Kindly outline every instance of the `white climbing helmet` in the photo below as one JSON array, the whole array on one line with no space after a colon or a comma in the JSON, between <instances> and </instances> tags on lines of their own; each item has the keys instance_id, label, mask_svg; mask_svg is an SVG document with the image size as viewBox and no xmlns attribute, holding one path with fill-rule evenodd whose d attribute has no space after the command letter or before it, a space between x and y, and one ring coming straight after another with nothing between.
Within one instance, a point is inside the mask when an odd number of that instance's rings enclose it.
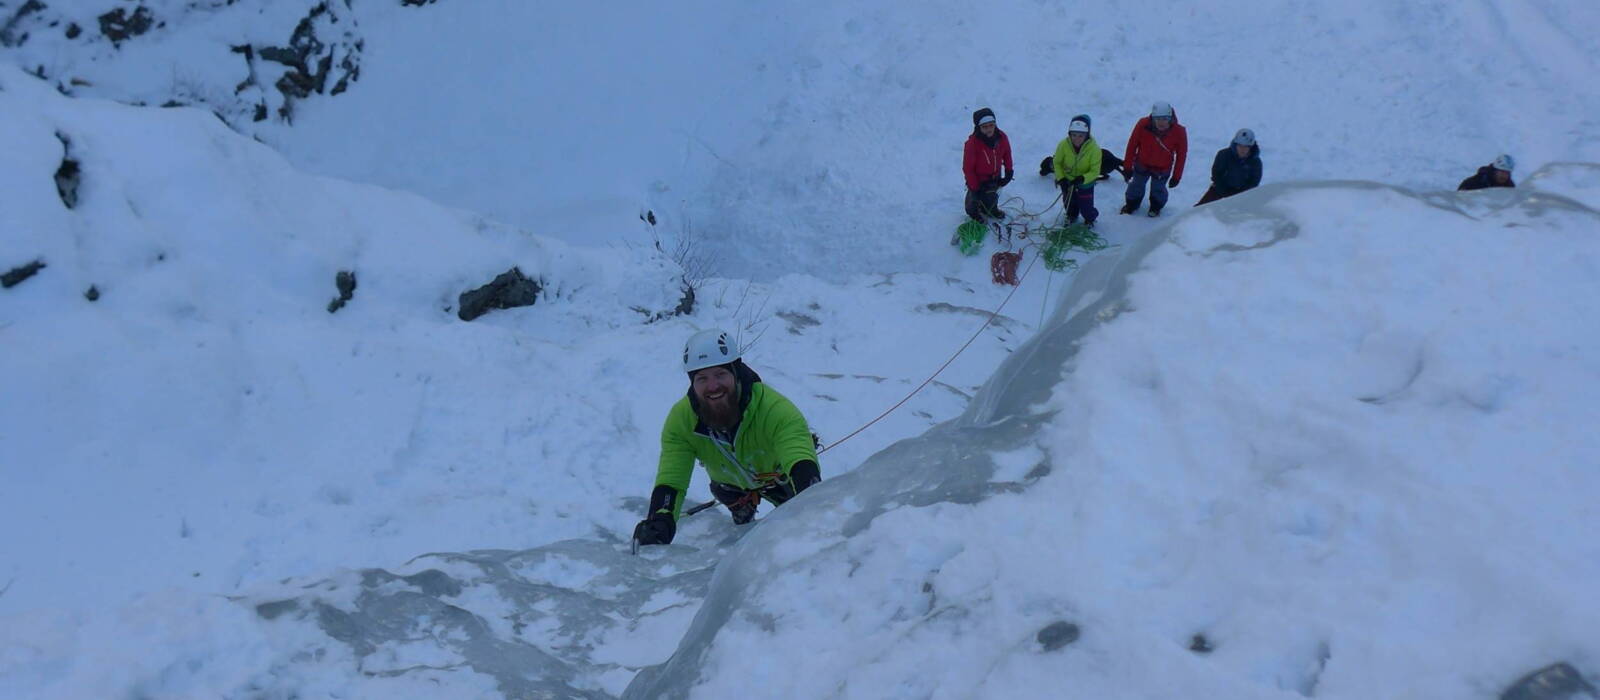
<instances>
[{"instance_id":1,"label":"white climbing helmet","mask_svg":"<svg viewBox=\"0 0 1600 700\"><path fill-rule=\"evenodd\" d=\"M1254 146L1256 142L1254 131L1248 128L1241 128L1236 133L1232 141L1233 144L1247 146Z\"/></svg>"},{"instance_id":2,"label":"white climbing helmet","mask_svg":"<svg viewBox=\"0 0 1600 700\"><path fill-rule=\"evenodd\" d=\"M725 331L713 328L699 331L690 337L685 346L683 361L683 370L688 374L701 369L731 363L739 359L741 355L737 346Z\"/></svg>"},{"instance_id":3,"label":"white climbing helmet","mask_svg":"<svg viewBox=\"0 0 1600 700\"><path fill-rule=\"evenodd\" d=\"M1153 103L1150 114L1151 117L1163 117L1172 118L1174 113L1172 106L1168 103L1163 101Z\"/></svg>"},{"instance_id":4,"label":"white climbing helmet","mask_svg":"<svg viewBox=\"0 0 1600 700\"><path fill-rule=\"evenodd\" d=\"M1514 170L1515 162L1511 155L1505 154L1501 154L1495 158L1491 165L1494 169L1510 172Z\"/></svg>"},{"instance_id":5,"label":"white climbing helmet","mask_svg":"<svg viewBox=\"0 0 1600 700\"><path fill-rule=\"evenodd\" d=\"M1091 131L1088 123L1080 119L1075 119L1070 122L1068 132L1071 133L1083 133L1087 134Z\"/></svg>"}]
</instances>

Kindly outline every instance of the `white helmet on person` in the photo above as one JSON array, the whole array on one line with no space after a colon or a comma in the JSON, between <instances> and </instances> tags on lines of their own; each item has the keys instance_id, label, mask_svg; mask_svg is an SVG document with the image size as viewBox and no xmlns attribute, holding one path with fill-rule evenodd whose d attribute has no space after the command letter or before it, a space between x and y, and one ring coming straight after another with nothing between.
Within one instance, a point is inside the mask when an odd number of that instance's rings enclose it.
<instances>
[{"instance_id":1,"label":"white helmet on person","mask_svg":"<svg viewBox=\"0 0 1600 700\"><path fill-rule=\"evenodd\" d=\"M1501 154L1495 158L1491 165L1494 169L1510 172L1514 170L1515 164L1513 157L1508 154Z\"/></svg>"},{"instance_id":2,"label":"white helmet on person","mask_svg":"<svg viewBox=\"0 0 1600 700\"><path fill-rule=\"evenodd\" d=\"M730 364L740 359L741 353L737 345L726 332L720 329L713 328L699 331L692 335L686 342L683 359L683 370L687 373L691 374L698 370L716 366Z\"/></svg>"},{"instance_id":3,"label":"white helmet on person","mask_svg":"<svg viewBox=\"0 0 1600 700\"><path fill-rule=\"evenodd\" d=\"M1168 103L1163 101L1153 103L1150 114L1151 117L1159 117L1172 118L1174 115L1173 107Z\"/></svg>"}]
</instances>

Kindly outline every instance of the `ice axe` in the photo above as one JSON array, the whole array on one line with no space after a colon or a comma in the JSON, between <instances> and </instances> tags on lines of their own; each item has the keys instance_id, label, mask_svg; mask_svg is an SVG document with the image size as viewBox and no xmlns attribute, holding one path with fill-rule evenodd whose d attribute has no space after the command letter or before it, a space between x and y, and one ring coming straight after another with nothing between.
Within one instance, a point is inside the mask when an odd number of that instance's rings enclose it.
<instances>
[{"instance_id":1,"label":"ice axe","mask_svg":"<svg viewBox=\"0 0 1600 700\"><path fill-rule=\"evenodd\" d=\"M715 499L692 507L686 510L680 518L691 516L700 512L716 506L718 503ZM636 556L640 545L636 537L631 539L631 554Z\"/></svg>"}]
</instances>

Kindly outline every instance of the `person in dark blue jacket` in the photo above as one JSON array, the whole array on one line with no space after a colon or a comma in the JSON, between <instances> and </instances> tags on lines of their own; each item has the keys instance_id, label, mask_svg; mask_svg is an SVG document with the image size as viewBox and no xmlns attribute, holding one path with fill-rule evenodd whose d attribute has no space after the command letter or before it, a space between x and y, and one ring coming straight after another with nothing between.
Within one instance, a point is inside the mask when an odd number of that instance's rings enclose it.
<instances>
[{"instance_id":1,"label":"person in dark blue jacket","mask_svg":"<svg viewBox=\"0 0 1600 700\"><path fill-rule=\"evenodd\" d=\"M1469 191L1488 188L1514 188L1515 184L1511 176L1514 165L1514 160L1509 154L1501 154L1491 164L1478 169L1477 173L1463 180L1458 187L1458 191Z\"/></svg>"},{"instance_id":2,"label":"person in dark blue jacket","mask_svg":"<svg viewBox=\"0 0 1600 700\"><path fill-rule=\"evenodd\" d=\"M1263 167L1259 156L1260 150L1252 130L1245 128L1238 130L1230 146L1219 151L1214 158L1211 173L1211 185L1195 206L1231 196L1258 186L1261 180Z\"/></svg>"}]
</instances>

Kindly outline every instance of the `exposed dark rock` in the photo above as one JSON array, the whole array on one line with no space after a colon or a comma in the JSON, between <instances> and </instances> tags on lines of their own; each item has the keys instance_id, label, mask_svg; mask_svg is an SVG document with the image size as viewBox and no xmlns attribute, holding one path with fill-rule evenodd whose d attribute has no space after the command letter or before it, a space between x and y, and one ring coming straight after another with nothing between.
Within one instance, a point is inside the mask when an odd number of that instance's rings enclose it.
<instances>
[{"instance_id":1,"label":"exposed dark rock","mask_svg":"<svg viewBox=\"0 0 1600 700\"><path fill-rule=\"evenodd\" d=\"M1500 696L1501 700L1578 700L1582 698L1600 698L1600 693L1595 686L1588 682L1579 671L1566 662L1560 662L1532 672L1518 680Z\"/></svg>"},{"instance_id":2,"label":"exposed dark rock","mask_svg":"<svg viewBox=\"0 0 1600 700\"><path fill-rule=\"evenodd\" d=\"M679 303L673 310L673 315L687 315L693 313L696 303L696 287L685 281L681 286L683 293Z\"/></svg>"},{"instance_id":3,"label":"exposed dark rock","mask_svg":"<svg viewBox=\"0 0 1600 700\"><path fill-rule=\"evenodd\" d=\"M290 68L271 84L285 98L277 111L280 118L292 122L295 101L307 98L314 94L342 94L359 76L359 58L365 43L354 35L353 21L345 22L346 27L337 27L341 22L336 5L324 1L314 6L298 23L284 46L234 46L230 50L244 55L250 76L235 87L235 95L258 85L255 61L259 59L279 64ZM263 121L268 108L260 103L250 106L254 121ZM330 78L335 78L333 87L329 89Z\"/></svg>"},{"instance_id":4,"label":"exposed dark rock","mask_svg":"<svg viewBox=\"0 0 1600 700\"><path fill-rule=\"evenodd\" d=\"M75 208L78 200L77 192L80 181L81 171L78 162L70 158L64 158L54 176L55 181L61 200L68 209Z\"/></svg>"},{"instance_id":5,"label":"exposed dark rock","mask_svg":"<svg viewBox=\"0 0 1600 700\"><path fill-rule=\"evenodd\" d=\"M257 604L256 609L257 614L262 618L268 620L272 620L280 616L285 613L295 611L298 607L298 603L294 598Z\"/></svg>"},{"instance_id":6,"label":"exposed dark rock","mask_svg":"<svg viewBox=\"0 0 1600 700\"><path fill-rule=\"evenodd\" d=\"M462 584L438 569L428 569L412 575L400 577L406 582L420 589L424 595L436 597L452 597L460 595L463 589ZM365 580L373 580L373 575L369 574Z\"/></svg>"},{"instance_id":7,"label":"exposed dark rock","mask_svg":"<svg viewBox=\"0 0 1600 700\"><path fill-rule=\"evenodd\" d=\"M130 14L122 7L98 16L98 21L102 34L111 40L114 46L130 38L147 33L154 23L154 17L148 7L139 6Z\"/></svg>"},{"instance_id":8,"label":"exposed dark rock","mask_svg":"<svg viewBox=\"0 0 1600 700\"><path fill-rule=\"evenodd\" d=\"M360 65L355 59L364 48L364 41L357 41L355 45L356 53L346 53L341 60L339 65L341 76L333 88L329 91L330 95L335 96L341 94L347 90L351 82L359 78L360 72Z\"/></svg>"},{"instance_id":9,"label":"exposed dark rock","mask_svg":"<svg viewBox=\"0 0 1600 700\"><path fill-rule=\"evenodd\" d=\"M799 312L793 312L786 311L775 314L788 322L788 332L794 335L801 335L805 329L813 327L820 326L820 321L813 317Z\"/></svg>"},{"instance_id":10,"label":"exposed dark rock","mask_svg":"<svg viewBox=\"0 0 1600 700\"><path fill-rule=\"evenodd\" d=\"M35 260L24 265L12 269L0 275L0 288L10 288L28 279L47 266L42 260Z\"/></svg>"},{"instance_id":11,"label":"exposed dark rock","mask_svg":"<svg viewBox=\"0 0 1600 700\"><path fill-rule=\"evenodd\" d=\"M285 72L274 85L287 98L302 99L311 95L316 86L315 79L310 75L301 71ZM287 119L292 116L292 109L293 99L286 99L284 104L280 109L280 115Z\"/></svg>"},{"instance_id":12,"label":"exposed dark rock","mask_svg":"<svg viewBox=\"0 0 1600 700\"><path fill-rule=\"evenodd\" d=\"M67 39L75 39L82 34L82 28L77 23L69 23L65 31L65 35Z\"/></svg>"},{"instance_id":13,"label":"exposed dark rock","mask_svg":"<svg viewBox=\"0 0 1600 700\"><path fill-rule=\"evenodd\" d=\"M401 6L423 6L433 4L438 0L400 0Z\"/></svg>"},{"instance_id":14,"label":"exposed dark rock","mask_svg":"<svg viewBox=\"0 0 1600 700\"><path fill-rule=\"evenodd\" d=\"M1199 654L1208 654L1214 650L1214 647L1206 637L1202 634L1197 633L1192 638L1188 649Z\"/></svg>"},{"instance_id":15,"label":"exposed dark rock","mask_svg":"<svg viewBox=\"0 0 1600 700\"><path fill-rule=\"evenodd\" d=\"M1080 636L1080 630L1078 625L1062 620L1051 623L1037 633L1036 638L1046 652L1057 650L1076 641Z\"/></svg>"},{"instance_id":16,"label":"exposed dark rock","mask_svg":"<svg viewBox=\"0 0 1600 700\"><path fill-rule=\"evenodd\" d=\"M183 102L176 100L168 100L161 105L162 108L166 108L183 107L188 105Z\"/></svg>"},{"instance_id":17,"label":"exposed dark rock","mask_svg":"<svg viewBox=\"0 0 1600 700\"><path fill-rule=\"evenodd\" d=\"M353 271L341 271L336 274L336 288L339 292L342 299L348 300L352 298L357 285L356 277Z\"/></svg>"},{"instance_id":18,"label":"exposed dark rock","mask_svg":"<svg viewBox=\"0 0 1600 700\"><path fill-rule=\"evenodd\" d=\"M357 285L354 271L339 271L336 275L335 281L339 296L330 302L328 309L329 313L333 313L339 310L352 298Z\"/></svg>"},{"instance_id":19,"label":"exposed dark rock","mask_svg":"<svg viewBox=\"0 0 1600 700\"><path fill-rule=\"evenodd\" d=\"M61 200L68 209L74 209L78 201L78 191L81 180L81 171L79 162L71 156L71 142L69 138L57 131L56 137L61 141L64 151L63 160L54 175L55 183Z\"/></svg>"},{"instance_id":20,"label":"exposed dark rock","mask_svg":"<svg viewBox=\"0 0 1600 700\"><path fill-rule=\"evenodd\" d=\"M458 316L464 321L471 321L495 309L504 309L534 305L541 288L539 283L524 276L520 269L515 267L501 274L488 284L460 295Z\"/></svg>"},{"instance_id":21,"label":"exposed dark rock","mask_svg":"<svg viewBox=\"0 0 1600 700\"><path fill-rule=\"evenodd\" d=\"M29 36L24 27L29 16L46 9L46 5L38 0L27 0L19 8L0 28L0 45L11 47L19 46L26 42Z\"/></svg>"},{"instance_id":22,"label":"exposed dark rock","mask_svg":"<svg viewBox=\"0 0 1600 700\"><path fill-rule=\"evenodd\" d=\"M294 67L304 69L304 55L290 48L274 47L269 46L261 49L259 53L261 59L280 63Z\"/></svg>"},{"instance_id":23,"label":"exposed dark rock","mask_svg":"<svg viewBox=\"0 0 1600 700\"><path fill-rule=\"evenodd\" d=\"M91 285L86 291L84 295L87 300L91 302L95 302L100 298L101 294L96 285Z\"/></svg>"}]
</instances>

